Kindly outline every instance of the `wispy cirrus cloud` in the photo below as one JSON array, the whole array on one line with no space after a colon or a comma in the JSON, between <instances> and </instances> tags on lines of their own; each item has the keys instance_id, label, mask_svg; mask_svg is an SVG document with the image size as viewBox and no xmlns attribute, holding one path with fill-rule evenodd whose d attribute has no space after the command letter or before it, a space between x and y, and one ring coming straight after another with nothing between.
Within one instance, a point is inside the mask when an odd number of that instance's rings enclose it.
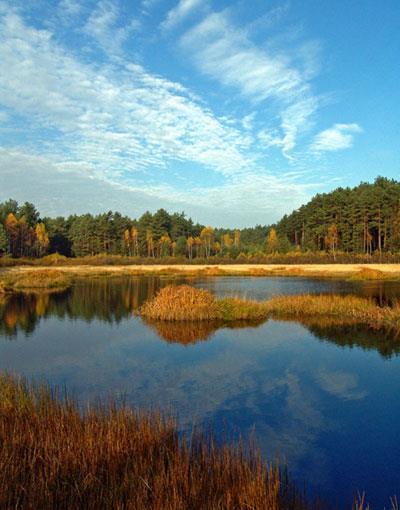
<instances>
[{"instance_id":1,"label":"wispy cirrus cloud","mask_svg":"<svg viewBox=\"0 0 400 510\"><path fill-rule=\"evenodd\" d=\"M227 12L213 12L181 37L181 48L190 53L196 66L206 75L225 86L235 89L243 96L262 108L267 104L271 112L275 108L280 119L280 133L274 139L273 145L281 147L286 156L295 147L297 136L312 125L312 118L319 106L319 98L313 94L309 80L315 73L316 63L317 43L309 43L308 48L312 47L314 51L305 51L307 45L303 44L298 48L296 58L301 61L301 66L292 56L290 51L270 50L256 46L249 37L248 31L244 28L237 28L231 21Z\"/></svg>"},{"instance_id":2,"label":"wispy cirrus cloud","mask_svg":"<svg viewBox=\"0 0 400 510\"><path fill-rule=\"evenodd\" d=\"M100 0L95 8L89 16L82 30L87 35L95 40L105 53L113 55L121 55L123 44L133 32L137 31L140 27L140 23L138 19L132 19L127 22L122 23L120 9L116 3L110 0Z\"/></svg>"},{"instance_id":3,"label":"wispy cirrus cloud","mask_svg":"<svg viewBox=\"0 0 400 510\"><path fill-rule=\"evenodd\" d=\"M114 208L112 194L121 197L121 210L138 214L137 207L150 208L161 206L186 210L204 222L243 225L254 224L254 216L259 214L262 222L275 221L290 208L302 204L319 185L318 179L307 178L291 165L292 172L284 171L280 154L274 174L269 167L271 148L279 148L289 159L304 132L311 129L320 99L312 92L313 58L305 65L306 57L268 49L253 44L247 27L239 29L232 22L227 12L206 14L203 20L188 30L191 13L209 13L210 5L194 1L178 3L175 8L186 5L170 27L181 25L185 32L179 44L189 52L201 72L220 82L222 98L231 100L244 99L238 110L221 101L214 110L208 101L207 91L197 87L196 80L183 83L158 74L137 57L134 18L123 10L125 6L116 0L99 0L93 6L83 5L78 13L75 0L62 0L53 18L44 23L33 23L31 13L26 14L23 5L17 10L0 0L0 105L7 114L0 114L1 130L5 135L0 166L7 169L7 189L13 189L10 181L20 182L27 174L36 176L39 183L48 174L47 180L61 197L63 188L73 211L83 203L95 208L89 194L92 185L102 203ZM48 197L50 187L32 185L18 194L35 190L35 196ZM145 9L156 8L156 0L147 0L139 8ZM74 17L73 37L68 36L72 18L59 19L63 16ZM157 59L164 57L165 47L158 46ZM170 30L162 37L174 37L174 31ZM73 191L79 188L79 195L74 202ZM187 50L191 43L198 45L196 50ZM143 26L151 21L142 15ZM154 22L155 34L159 26L159 19ZM24 200L35 200L32 196L24 195ZM150 44L158 44L154 37Z\"/></svg>"},{"instance_id":4,"label":"wispy cirrus cloud","mask_svg":"<svg viewBox=\"0 0 400 510\"><path fill-rule=\"evenodd\" d=\"M81 12L82 8L82 4L77 0L61 0L58 5L58 10L62 15L67 16L75 16L79 14Z\"/></svg>"},{"instance_id":5,"label":"wispy cirrus cloud","mask_svg":"<svg viewBox=\"0 0 400 510\"><path fill-rule=\"evenodd\" d=\"M157 5L161 0L142 0L141 4L141 8L143 13L148 14L150 9L151 9Z\"/></svg>"},{"instance_id":6,"label":"wispy cirrus cloud","mask_svg":"<svg viewBox=\"0 0 400 510\"><path fill-rule=\"evenodd\" d=\"M220 121L211 111L193 100L187 90L178 84L146 72L142 66L128 63L123 67L114 68L112 64L101 68L80 62L66 52L54 42L51 32L28 27L17 14L11 13L1 18L0 55L0 82L2 103L23 115L33 115L37 124L63 135L59 143L76 159L80 159L96 167L97 171L109 174L113 172L132 171L149 167L165 167L167 160L191 161L209 166L218 172L229 174L247 166L249 161L242 152L246 142L238 131Z\"/></svg>"},{"instance_id":7,"label":"wispy cirrus cloud","mask_svg":"<svg viewBox=\"0 0 400 510\"><path fill-rule=\"evenodd\" d=\"M350 148L353 146L354 138L354 134L361 133L363 129L356 123L345 124L335 124L330 128L323 131L316 135L311 145L311 150L315 152L336 151Z\"/></svg>"},{"instance_id":8,"label":"wispy cirrus cloud","mask_svg":"<svg viewBox=\"0 0 400 510\"><path fill-rule=\"evenodd\" d=\"M205 5L205 0L179 0L178 4L168 12L166 18L161 24L161 28L165 30L170 30L174 28L182 22L186 18L190 15L197 9Z\"/></svg>"}]
</instances>

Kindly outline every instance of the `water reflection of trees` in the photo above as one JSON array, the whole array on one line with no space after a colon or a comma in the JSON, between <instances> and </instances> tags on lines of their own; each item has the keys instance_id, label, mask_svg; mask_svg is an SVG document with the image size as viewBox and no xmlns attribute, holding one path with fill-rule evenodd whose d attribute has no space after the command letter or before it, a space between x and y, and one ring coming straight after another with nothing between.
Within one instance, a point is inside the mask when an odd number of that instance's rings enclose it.
<instances>
[{"instance_id":1,"label":"water reflection of trees","mask_svg":"<svg viewBox=\"0 0 400 510\"><path fill-rule=\"evenodd\" d=\"M19 330L27 334L33 332L42 317L52 317L84 320L88 322L99 320L111 323L117 323L133 315L145 300L154 296L161 286L171 283L171 279L163 279L159 277L133 278L114 278L107 278L85 279L66 291L54 293L23 293L7 295L0 298L0 334L10 337L16 335Z\"/></svg>"},{"instance_id":2,"label":"water reflection of trees","mask_svg":"<svg viewBox=\"0 0 400 510\"><path fill-rule=\"evenodd\" d=\"M117 323L133 315L144 301L154 296L160 287L172 283L170 278L151 277L119 278L106 278L86 279L78 283L70 289L59 293L15 294L0 297L0 334L11 339L19 331L29 334L33 332L42 318L52 317L84 320L88 322L99 320L109 323ZM383 356L388 357L400 353L400 341L394 332L378 331L349 322L345 324L336 320L319 318L318 320L304 320L300 321L314 335L321 340L332 342L340 346L357 347L376 350ZM185 345L209 339L215 331L222 327L236 328L241 327L253 327L259 324L244 321L226 324L219 322L193 322L181 323L153 322L149 324L161 338L169 342L177 342ZM393 297L382 294L380 298L381 305ZM182 283L180 279L175 279L175 283Z\"/></svg>"},{"instance_id":3,"label":"water reflection of trees","mask_svg":"<svg viewBox=\"0 0 400 510\"><path fill-rule=\"evenodd\" d=\"M337 321L332 321L322 320L320 321L302 321L309 331L320 340L329 342L344 347L356 347L365 350L377 350L384 358L389 358L400 353L400 339L397 332L379 329L374 329L367 326L353 323L344 324Z\"/></svg>"},{"instance_id":4,"label":"water reflection of trees","mask_svg":"<svg viewBox=\"0 0 400 510\"><path fill-rule=\"evenodd\" d=\"M15 294L8 296L4 296L0 298L0 333L7 337L11 337L16 334L18 330L22 330L27 334L33 332L41 317L45 315L50 297L46 294L40 295L29 295Z\"/></svg>"}]
</instances>

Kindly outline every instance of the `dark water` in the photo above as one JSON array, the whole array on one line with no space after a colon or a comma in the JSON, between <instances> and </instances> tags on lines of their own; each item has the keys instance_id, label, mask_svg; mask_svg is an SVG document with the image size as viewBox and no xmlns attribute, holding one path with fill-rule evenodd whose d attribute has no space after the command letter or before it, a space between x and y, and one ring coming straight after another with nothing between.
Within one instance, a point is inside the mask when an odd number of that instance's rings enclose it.
<instances>
[{"instance_id":1,"label":"dark water","mask_svg":"<svg viewBox=\"0 0 400 510\"><path fill-rule=\"evenodd\" d=\"M225 430L231 437L252 434L266 456L286 460L292 474L301 483L306 481L311 491L316 491L340 508L347 506L356 490L365 491L374 508L389 507L389 498L400 490L400 339L364 328L339 328L327 323L310 326L289 322L271 321L258 325L241 324L217 329L214 325L182 325L146 324L134 313L142 302L171 280L148 277L137 278L85 280L64 293L49 295L16 295L0 301L0 368L66 387L82 402L100 397L121 397L135 406L149 409L157 407L178 414L183 431L194 424L212 423L218 434ZM400 285L395 283L372 283L307 280L296 278L234 278L191 279L189 283L209 289L219 295L241 295L249 298L264 299L276 294L313 293L351 293L373 297L380 304L393 303L400 295Z\"/></svg>"}]
</instances>

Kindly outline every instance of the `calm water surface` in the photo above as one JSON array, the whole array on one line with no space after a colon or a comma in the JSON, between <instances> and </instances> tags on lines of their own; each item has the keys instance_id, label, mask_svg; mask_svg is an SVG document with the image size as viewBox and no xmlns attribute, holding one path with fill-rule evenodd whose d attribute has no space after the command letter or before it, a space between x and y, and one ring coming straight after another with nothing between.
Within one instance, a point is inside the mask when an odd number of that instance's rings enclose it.
<instances>
[{"instance_id":1,"label":"calm water surface","mask_svg":"<svg viewBox=\"0 0 400 510\"><path fill-rule=\"evenodd\" d=\"M66 387L82 402L100 397L121 397L135 406L149 409L158 407L178 414L182 430L189 430L193 424L212 423L217 433L227 432L233 437L252 434L266 456L286 460L294 477L341 508L347 506L354 492L366 490L370 501L378 508L388 507L389 497L400 491L400 339L364 328L340 328L324 325L309 327L292 322L270 321L260 325L243 324L216 329L213 325L186 325L147 324L135 315L135 310L161 286L172 282L168 279L144 277L84 280L62 294L11 296L0 302L0 368ZM307 280L298 278L276 278L225 277L187 280L190 284L209 289L218 295L238 295L262 300L277 294L312 293L338 293L371 296L380 304L390 304L400 297L400 284L387 282L373 283Z\"/></svg>"}]
</instances>

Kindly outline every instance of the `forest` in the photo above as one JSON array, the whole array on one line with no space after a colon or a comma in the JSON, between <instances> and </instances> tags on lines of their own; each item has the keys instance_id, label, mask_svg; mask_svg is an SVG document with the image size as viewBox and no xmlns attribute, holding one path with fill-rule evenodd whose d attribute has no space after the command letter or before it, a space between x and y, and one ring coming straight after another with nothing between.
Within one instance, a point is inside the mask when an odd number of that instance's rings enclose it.
<instances>
[{"instance_id":1,"label":"forest","mask_svg":"<svg viewBox=\"0 0 400 510\"><path fill-rule=\"evenodd\" d=\"M13 198L0 204L0 256L10 258L30 257L37 258L56 253L66 257L83 257L101 255L116 255L146 259L175 258L191 260L210 259L221 259L242 261L256 260L261 262L264 256L314 254L320 257L326 254L335 260L346 255L361 255L367 258L400 253L400 182L379 176L373 183L363 183L353 188L338 188L329 193L318 194L307 203L283 218L275 224L239 229L216 228L195 223L182 212L169 214L164 208L153 213L146 211L136 220L112 211L97 215L87 214L53 218L41 216L34 204L26 202L20 206Z\"/></svg>"}]
</instances>

